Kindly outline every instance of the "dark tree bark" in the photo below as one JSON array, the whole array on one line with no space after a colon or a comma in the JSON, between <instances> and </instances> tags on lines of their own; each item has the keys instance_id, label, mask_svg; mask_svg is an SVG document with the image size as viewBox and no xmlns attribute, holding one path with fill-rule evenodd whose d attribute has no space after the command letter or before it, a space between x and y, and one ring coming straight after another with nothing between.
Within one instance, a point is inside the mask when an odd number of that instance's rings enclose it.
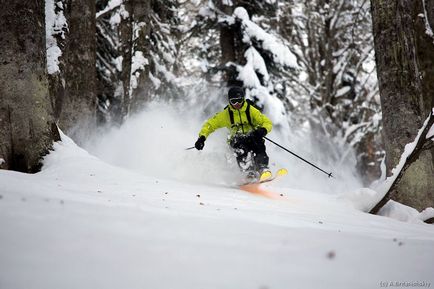
<instances>
[{"instance_id":1,"label":"dark tree bark","mask_svg":"<svg viewBox=\"0 0 434 289\"><path fill-rule=\"evenodd\" d=\"M151 45L153 29L156 27L151 27L151 4L155 1L132 1L132 7L133 23L145 23L145 25L138 29L138 37L132 45L133 54L137 51L141 51L147 59L150 59ZM150 65L146 65L143 71L140 71L140 76L138 79L138 85L136 89L131 92L130 99L128 103L128 112L136 112L141 110L145 103L149 102L154 89L149 77L149 72L152 70L156 70L151 62ZM131 73L135 73L135 71L131 71Z\"/></svg>"},{"instance_id":2,"label":"dark tree bark","mask_svg":"<svg viewBox=\"0 0 434 289\"><path fill-rule=\"evenodd\" d=\"M59 127L64 130L70 136L77 141L85 139L89 132L94 126L96 121L95 117L96 113L96 70L95 65L96 61L95 18L95 2L92 0L66 0L66 6L65 17L67 18L69 33L64 53L65 69L64 73L65 81L65 90L64 94L58 97L62 97L61 104L61 112L59 118Z\"/></svg>"},{"instance_id":3,"label":"dark tree bark","mask_svg":"<svg viewBox=\"0 0 434 289\"><path fill-rule=\"evenodd\" d=\"M434 35L428 36L426 29L428 25L432 29L434 29L434 0L426 0L424 1L414 1L415 8L414 15L419 15L413 19L415 19L416 53L420 71L421 80L422 100L420 108L423 113L422 118L430 114L431 110L434 106ZM425 10L427 14L426 18L421 16L418 12L423 13ZM433 155L434 157L434 150L432 150Z\"/></svg>"},{"instance_id":4,"label":"dark tree bark","mask_svg":"<svg viewBox=\"0 0 434 289\"><path fill-rule=\"evenodd\" d=\"M132 41L133 33L133 0L128 0L124 2L125 8L129 15L129 17L120 23L119 30L119 34L121 46L120 49L120 53L123 59L122 65L122 69L120 77L120 81L122 82L123 92L123 101L121 117L126 117L129 111L130 102L131 94L130 96L131 74L133 45Z\"/></svg>"},{"instance_id":5,"label":"dark tree bark","mask_svg":"<svg viewBox=\"0 0 434 289\"><path fill-rule=\"evenodd\" d=\"M236 34L235 27L227 25L221 25L219 31L220 35L219 36L221 55L221 65L224 66L229 62L236 63L236 46L235 42ZM228 15L232 15L234 8L233 6L228 6L224 4L224 1L217 1L217 6L221 11ZM230 83L235 80L236 74L234 70L228 67L225 71L224 78L225 81Z\"/></svg>"},{"instance_id":6,"label":"dark tree bark","mask_svg":"<svg viewBox=\"0 0 434 289\"><path fill-rule=\"evenodd\" d=\"M0 168L29 172L36 172L40 167L39 161L42 155L48 152L56 135L57 128L54 123L54 119L49 97L46 67L45 26L45 3L41 0L0 0L0 21L0 148Z\"/></svg>"},{"instance_id":7,"label":"dark tree bark","mask_svg":"<svg viewBox=\"0 0 434 289\"><path fill-rule=\"evenodd\" d=\"M423 112L422 118L430 113L432 108L434 108L434 35L428 36L427 34L426 27L428 26L432 29L434 29L434 0L427 0L423 1L414 1L416 11L426 11L427 15L423 17L417 16L415 26L417 31L416 38L416 52L418 56L420 67L420 74L422 77L421 85L422 95L421 111ZM428 158L431 158L433 171L434 171L434 149L431 150L424 153ZM434 181L432 181L431 194L432 203L434 204ZM424 3L426 7L422 7ZM434 177L430 178L434 180Z\"/></svg>"},{"instance_id":8,"label":"dark tree bark","mask_svg":"<svg viewBox=\"0 0 434 289\"><path fill-rule=\"evenodd\" d=\"M433 39L425 31L425 20L432 23L432 19L426 19L420 16L425 14L422 5L423 1L402 0L396 1L389 1L371 0L374 38L377 68L384 124L383 136L386 150L386 164L389 174L398 162L406 144L413 141L434 103L434 64L434 48ZM430 206L434 206L434 179L433 154L425 150L405 173L390 195L390 198L420 210ZM432 7L433 0L424 1Z\"/></svg>"},{"instance_id":9,"label":"dark tree bark","mask_svg":"<svg viewBox=\"0 0 434 289\"><path fill-rule=\"evenodd\" d=\"M226 63L231 62L235 62L235 32L233 27L225 26L220 26L220 39L221 57L221 61L222 65L226 65ZM232 12L232 7L222 5L222 9L226 14L231 15L233 11ZM229 71L226 75L226 81L230 80L235 76Z\"/></svg>"},{"instance_id":10,"label":"dark tree bark","mask_svg":"<svg viewBox=\"0 0 434 289\"><path fill-rule=\"evenodd\" d=\"M50 72L50 69L48 69L48 76L50 97L53 107L55 120L59 120L62 110L62 103L64 99L65 95L65 63L64 52L58 59L59 63L58 65L59 69L55 72ZM56 41L58 46L63 52L65 51L66 42L68 38L64 36L68 33L67 25L66 23L62 30L58 29L54 32L53 30L52 36ZM66 4L62 2L63 6L56 5L56 2L54 0L54 11L57 16L57 13L63 13L65 9Z\"/></svg>"},{"instance_id":11,"label":"dark tree bark","mask_svg":"<svg viewBox=\"0 0 434 289\"><path fill-rule=\"evenodd\" d=\"M123 37L119 37L121 27L125 28L124 22L129 22L131 27L131 14L128 9L129 15L128 19L121 21L119 30L110 23L111 16L117 11L108 11L98 16L96 22L96 37L97 49L96 53L97 87L98 109L97 110L97 124L103 124L110 122L120 125L124 117L124 105L125 93L128 93L129 81L124 84L121 80L123 73L129 77L130 69L124 70L124 64L132 59L123 57L122 66L123 70L120 72L115 62L118 57L122 55L124 45L122 42ZM108 0L97 0L97 12L102 10L107 6ZM131 36L131 32L125 30L125 32ZM128 0L125 5L126 6L132 1ZM122 51L118 51L120 46Z\"/></svg>"},{"instance_id":12,"label":"dark tree bark","mask_svg":"<svg viewBox=\"0 0 434 289\"><path fill-rule=\"evenodd\" d=\"M219 23L219 40L221 56L220 63L220 67L224 72L223 78L227 83L228 86L235 85L243 86L243 83L237 79L238 73L234 65L228 65L228 63L236 63L244 65L246 61L244 54L248 47L242 40L243 37L241 29L241 25L238 21L229 25L228 23ZM251 18L253 14L259 15L263 15L268 12L267 16L271 17L272 5L261 2L238 0L231 1L233 5L228 6L226 1L220 0L215 3L217 8L222 12L228 15L232 15L236 7L244 7Z\"/></svg>"}]
</instances>

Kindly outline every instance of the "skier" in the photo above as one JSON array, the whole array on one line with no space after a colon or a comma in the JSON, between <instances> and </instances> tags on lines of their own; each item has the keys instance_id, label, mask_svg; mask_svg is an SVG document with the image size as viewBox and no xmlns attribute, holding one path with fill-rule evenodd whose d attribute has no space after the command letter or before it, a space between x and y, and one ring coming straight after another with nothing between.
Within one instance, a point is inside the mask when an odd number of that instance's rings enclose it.
<instances>
[{"instance_id":1,"label":"skier","mask_svg":"<svg viewBox=\"0 0 434 289\"><path fill-rule=\"evenodd\" d=\"M272 121L252 105L250 101L245 99L245 94L243 88L239 87L231 87L228 92L228 97L229 105L209 119L204 123L199 133L199 137L195 144L196 150L202 150L208 136L216 130L220 128L225 127L231 131L227 141L234 151L238 164L242 171L247 172L247 178L251 180L263 180L271 178L272 174L268 168L269 158L266 152L265 142L263 137L272 130Z\"/></svg>"}]
</instances>

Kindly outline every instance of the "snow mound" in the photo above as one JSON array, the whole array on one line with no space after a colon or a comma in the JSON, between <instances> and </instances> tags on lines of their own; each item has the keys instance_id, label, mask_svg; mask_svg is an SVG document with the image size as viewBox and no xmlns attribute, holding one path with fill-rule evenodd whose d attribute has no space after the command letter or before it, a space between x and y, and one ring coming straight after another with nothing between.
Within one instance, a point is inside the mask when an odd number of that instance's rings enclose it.
<instances>
[{"instance_id":1,"label":"snow mound","mask_svg":"<svg viewBox=\"0 0 434 289\"><path fill-rule=\"evenodd\" d=\"M384 216L392 218L403 222L416 223L420 223L421 221L419 218L419 212L415 209L392 200L391 200L386 203L386 205L382 207L378 214L382 216Z\"/></svg>"},{"instance_id":2,"label":"snow mound","mask_svg":"<svg viewBox=\"0 0 434 289\"><path fill-rule=\"evenodd\" d=\"M369 212L381 198L381 194L372 189L366 188L360 188L348 193L339 195L338 198L339 199L346 202L351 204L355 209L365 212Z\"/></svg>"}]
</instances>

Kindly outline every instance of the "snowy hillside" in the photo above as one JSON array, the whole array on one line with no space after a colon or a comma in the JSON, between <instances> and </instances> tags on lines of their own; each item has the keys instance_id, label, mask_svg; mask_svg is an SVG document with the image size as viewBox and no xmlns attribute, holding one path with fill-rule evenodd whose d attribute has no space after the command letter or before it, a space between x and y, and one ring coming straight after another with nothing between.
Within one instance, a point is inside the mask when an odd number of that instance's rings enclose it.
<instances>
[{"instance_id":1,"label":"snowy hillside","mask_svg":"<svg viewBox=\"0 0 434 289\"><path fill-rule=\"evenodd\" d=\"M88 147L98 158L79 147L66 136L45 159L42 172L33 175L0 170L0 289L55 288L204 289L220 288L253 289L322 288L379 288L391 283L417 287L434 283L434 228L430 225L419 223L405 223L385 217L370 215L355 209L348 196L357 189L357 182L345 183L340 179L331 181L295 162L289 163L269 145L272 160L276 161L275 166L287 165L291 173L284 179L263 186L254 194L234 187L237 177L235 168L231 165L225 170L224 150L218 141L207 143L207 150L200 152L183 150L195 136L192 127L187 134L180 126L176 135L170 115L160 110L157 116L168 121L157 128L168 134L160 133L157 141L150 137L155 135L148 120L157 115L143 114L130 121L123 127L99 139L112 149L104 151L96 141ZM296 171L303 171L310 183Z\"/></svg>"}]
</instances>

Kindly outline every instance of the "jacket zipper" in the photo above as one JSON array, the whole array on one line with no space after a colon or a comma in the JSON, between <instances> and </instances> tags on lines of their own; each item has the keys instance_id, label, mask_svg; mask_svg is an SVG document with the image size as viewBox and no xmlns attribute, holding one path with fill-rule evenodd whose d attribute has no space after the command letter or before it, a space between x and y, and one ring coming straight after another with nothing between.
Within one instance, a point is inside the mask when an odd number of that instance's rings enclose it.
<instances>
[{"instance_id":1,"label":"jacket zipper","mask_svg":"<svg viewBox=\"0 0 434 289\"><path fill-rule=\"evenodd\" d=\"M242 133L245 134L243 126L243 124L241 116L240 110L238 110L240 122L242 130Z\"/></svg>"}]
</instances>

